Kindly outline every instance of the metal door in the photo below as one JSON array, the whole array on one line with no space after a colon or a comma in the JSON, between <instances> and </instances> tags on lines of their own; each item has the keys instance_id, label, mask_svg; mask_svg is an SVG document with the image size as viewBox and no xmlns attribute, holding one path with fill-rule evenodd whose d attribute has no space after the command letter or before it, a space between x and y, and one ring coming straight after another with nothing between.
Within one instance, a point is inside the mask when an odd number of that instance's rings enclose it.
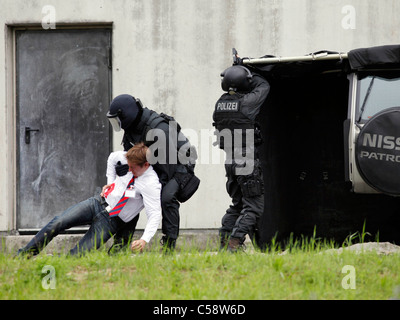
<instances>
[{"instance_id":1,"label":"metal door","mask_svg":"<svg viewBox=\"0 0 400 320\"><path fill-rule=\"evenodd\" d=\"M101 186L106 183L105 174L107 157L110 151L111 133L106 115L110 100L110 67L111 29L63 30L26 30L16 31L16 91L17 118L16 122L17 148L17 229L36 229L42 227L55 216L61 213L70 206L95 194Z\"/></svg>"}]
</instances>

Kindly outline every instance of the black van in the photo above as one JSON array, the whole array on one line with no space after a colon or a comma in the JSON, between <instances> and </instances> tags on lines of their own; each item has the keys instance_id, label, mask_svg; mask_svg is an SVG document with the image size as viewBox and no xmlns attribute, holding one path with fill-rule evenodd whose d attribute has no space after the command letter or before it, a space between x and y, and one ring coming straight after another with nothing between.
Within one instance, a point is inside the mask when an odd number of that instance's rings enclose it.
<instances>
[{"instance_id":1,"label":"black van","mask_svg":"<svg viewBox=\"0 0 400 320\"><path fill-rule=\"evenodd\" d=\"M264 144L261 153L263 162L265 189L265 212L260 222L257 243L261 247L270 242L272 238L285 239L291 235L312 235L315 229L318 236L342 241L349 235L361 230L364 224L375 241L375 235L382 241L400 242L400 146L400 45L383 46L358 49L345 53L322 51L300 57L281 57L265 56L257 59L247 58L239 59L234 54L234 62L242 63L252 71L263 75L271 85L270 94L261 112L259 120L264 139Z\"/></svg>"}]
</instances>

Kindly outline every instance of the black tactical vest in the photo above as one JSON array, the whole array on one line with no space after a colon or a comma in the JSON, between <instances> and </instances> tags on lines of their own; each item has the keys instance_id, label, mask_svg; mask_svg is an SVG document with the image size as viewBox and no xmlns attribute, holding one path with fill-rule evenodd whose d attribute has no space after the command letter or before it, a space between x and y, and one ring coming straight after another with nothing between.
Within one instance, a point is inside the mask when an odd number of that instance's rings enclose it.
<instances>
[{"instance_id":1,"label":"black tactical vest","mask_svg":"<svg viewBox=\"0 0 400 320\"><path fill-rule=\"evenodd\" d=\"M225 94L217 101L213 115L214 125L218 130L228 129L232 130L237 129L254 129L254 122L248 118L246 114L243 113L242 108L241 102L239 94L229 95L230 94Z\"/></svg>"},{"instance_id":2,"label":"black tactical vest","mask_svg":"<svg viewBox=\"0 0 400 320\"><path fill-rule=\"evenodd\" d=\"M123 143L125 151L129 150L136 143L142 142L149 147L154 143L154 140L147 140L147 134L150 130L158 128L162 122L169 124L172 122L176 123L176 135L174 143L177 146L178 156L179 152L183 152L183 156L190 164L184 163L192 172L197 159L197 152L194 146L192 146L186 136L181 132L181 128L174 118L163 113L159 114L155 111L144 108L142 118L135 128L130 131L126 130L123 139ZM171 139L174 137L170 136L168 137ZM179 163L179 156L178 161Z\"/></svg>"},{"instance_id":3,"label":"black tactical vest","mask_svg":"<svg viewBox=\"0 0 400 320\"><path fill-rule=\"evenodd\" d=\"M232 135L232 145L234 142L234 135L233 134L235 129L242 129L242 138L243 146L245 146L245 137L246 129L255 129L255 123L251 120L244 114L242 110L241 95L237 94L231 95L225 94L216 102L215 109L213 114L213 118L214 122L213 125L217 129L216 133L217 137L217 142L220 148L229 147L221 138L224 132L226 135L226 129L230 131Z\"/></svg>"}]
</instances>

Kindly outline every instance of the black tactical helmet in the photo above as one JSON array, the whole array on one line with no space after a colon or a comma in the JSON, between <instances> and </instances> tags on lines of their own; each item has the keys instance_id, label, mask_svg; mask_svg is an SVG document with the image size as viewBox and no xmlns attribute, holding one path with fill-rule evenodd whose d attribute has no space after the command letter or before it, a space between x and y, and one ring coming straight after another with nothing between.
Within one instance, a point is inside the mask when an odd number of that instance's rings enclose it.
<instances>
[{"instance_id":1,"label":"black tactical helmet","mask_svg":"<svg viewBox=\"0 0 400 320\"><path fill-rule=\"evenodd\" d=\"M221 73L222 78L223 77L221 85L222 89L227 92L231 91L238 92L247 92L251 91L251 87L252 75L249 69L243 66L236 65L227 69Z\"/></svg>"},{"instance_id":2,"label":"black tactical helmet","mask_svg":"<svg viewBox=\"0 0 400 320\"><path fill-rule=\"evenodd\" d=\"M141 115L142 111L142 106L139 100L135 99L133 96L126 94L122 94L113 99L110 105L109 112L106 114L115 131L120 132L121 128L125 130Z\"/></svg>"}]
</instances>

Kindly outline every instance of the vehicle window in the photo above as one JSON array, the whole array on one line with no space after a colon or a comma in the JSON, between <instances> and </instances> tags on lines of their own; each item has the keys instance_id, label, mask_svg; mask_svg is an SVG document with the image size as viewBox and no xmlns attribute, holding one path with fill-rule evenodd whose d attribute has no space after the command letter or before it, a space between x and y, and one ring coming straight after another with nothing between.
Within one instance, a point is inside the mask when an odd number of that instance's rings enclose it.
<instances>
[{"instance_id":1,"label":"vehicle window","mask_svg":"<svg viewBox=\"0 0 400 320\"><path fill-rule=\"evenodd\" d=\"M359 116L361 113L361 121L366 121L379 112L388 108L400 106L400 74L396 77L383 77L380 75L369 75L365 77L359 78L358 87L359 89L357 106Z\"/></svg>"}]
</instances>

